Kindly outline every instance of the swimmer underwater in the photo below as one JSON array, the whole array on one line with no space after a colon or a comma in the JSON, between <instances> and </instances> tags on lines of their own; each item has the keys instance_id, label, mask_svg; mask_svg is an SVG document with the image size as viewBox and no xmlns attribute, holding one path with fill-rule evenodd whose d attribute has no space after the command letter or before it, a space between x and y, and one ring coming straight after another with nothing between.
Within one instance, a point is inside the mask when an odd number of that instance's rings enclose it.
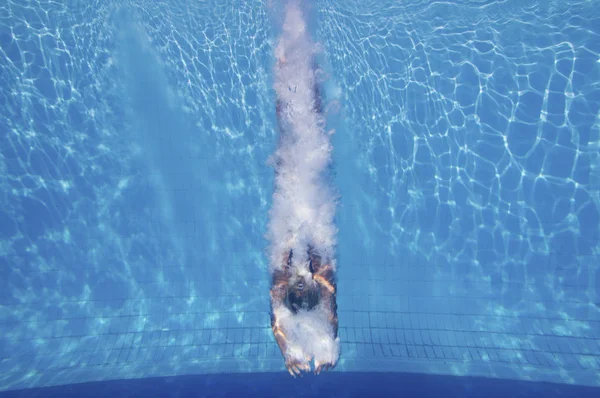
<instances>
[{"instance_id":1,"label":"swimmer underwater","mask_svg":"<svg viewBox=\"0 0 600 398\"><path fill-rule=\"evenodd\" d=\"M314 373L318 374L335 366L339 356L338 319L337 314L335 271L335 262L325 253L319 253L316 245L311 244L312 234L308 232L308 238L301 241L306 243L296 244L281 248L280 261L272 272L272 285L270 290L271 310L271 325L274 336L285 360L285 365L289 373L294 377L311 371L311 362L314 362ZM293 129L296 134L302 135L305 131L300 131L290 123L290 113L297 111L288 99L296 92L296 86L289 85L285 94L287 100L278 95L276 110L281 137L291 133L285 129ZM298 96L309 95L312 106L311 112L318 118L322 118L322 108L321 97L316 77L317 69L313 59L312 64L313 78L308 89L298 88ZM278 67L282 68L286 67L286 59L282 56L278 58ZM287 159L279 159L275 169L278 175L281 164Z\"/></svg>"},{"instance_id":2,"label":"swimmer underwater","mask_svg":"<svg viewBox=\"0 0 600 398\"><path fill-rule=\"evenodd\" d=\"M271 290L271 324L274 335L280 349L285 359L285 365L292 377L311 370L310 362L314 359L314 369L315 375L336 365L339 349L335 344L340 344L337 337L338 327L336 292L336 285L334 279L334 271L332 266L322 262L321 258L310 246L307 251L308 261L303 264L293 264L293 250L289 251L283 270L274 271ZM302 338L314 340L309 345L316 344L319 348L315 350L303 350L302 343ZM295 332L305 333L305 336L294 336L290 339L290 331L286 330L289 324L295 325L290 329L300 329ZM313 326L310 315L317 319L321 319L321 327L317 321ZM307 320L306 325L296 325L295 319L300 322ZM323 324L329 325L330 330L322 329ZM293 346L300 341L300 347Z\"/></svg>"}]
</instances>

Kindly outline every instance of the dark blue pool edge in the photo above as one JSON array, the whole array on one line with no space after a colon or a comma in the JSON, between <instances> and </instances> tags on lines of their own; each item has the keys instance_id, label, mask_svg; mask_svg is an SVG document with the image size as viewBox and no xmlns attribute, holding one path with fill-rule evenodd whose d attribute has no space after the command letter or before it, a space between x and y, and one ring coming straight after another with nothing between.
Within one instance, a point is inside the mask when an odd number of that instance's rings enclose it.
<instances>
[{"instance_id":1,"label":"dark blue pool edge","mask_svg":"<svg viewBox=\"0 0 600 398\"><path fill-rule=\"evenodd\" d=\"M299 380L292 379L284 369L282 360L278 358L261 361L262 372L247 372L257 366L246 360L217 360L190 364L184 369L175 370L169 363L156 364L155 368L132 364L102 369L74 369L43 373L36 381L23 379L10 386L0 386L7 391L0 392L0 397L108 396L123 388L130 392L132 397L149 395L135 395L137 390L152 394L145 386L151 386L158 391L163 386L176 386L185 390L190 383L198 388L209 388L234 394L236 388L253 389L254 393L262 395L261 388L280 395L291 391L276 389L300 385L318 389L327 389L330 384L338 385L338 392L347 391L352 397L355 391L362 391L356 381L366 378L386 389L388 384L395 385L400 383L409 389L424 384L434 391L437 384L446 385L439 396L471 396L462 394L456 395L464 386L473 386L483 394L493 396L495 390L502 390L499 386L511 386L526 391L546 391L545 396L600 396L600 372L584 368L577 372L568 372L555 369L520 365L491 363L487 366L478 363L447 361L382 359L354 361L341 361L335 370L319 376L307 375ZM105 395L94 395L94 391L104 391ZM71 384L69 380L81 380L81 383ZM557 391L556 395L548 395L552 391ZM71 390L77 392L69 396ZM486 392L488 386L492 389Z\"/></svg>"},{"instance_id":2,"label":"dark blue pool edge","mask_svg":"<svg viewBox=\"0 0 600 398\"><path fill-rule=\"evenodd\" d=\"M475 397L479 396L494 397L536 396L545 397L597 397L600 389L596 387L540 382L479 377L387 372L331 372L317 376L308 374L301 378L294 379L284 372L266 373L231 373L176 376L80 383L67 385L8 391L0 393L1 398L16 397L23 398L46 397L107 397L111 396L134 397L162 396L166 397L199 396L343 396L365 396L376 394L380 396L427 397Z\"/></svg>"}]
</instances>

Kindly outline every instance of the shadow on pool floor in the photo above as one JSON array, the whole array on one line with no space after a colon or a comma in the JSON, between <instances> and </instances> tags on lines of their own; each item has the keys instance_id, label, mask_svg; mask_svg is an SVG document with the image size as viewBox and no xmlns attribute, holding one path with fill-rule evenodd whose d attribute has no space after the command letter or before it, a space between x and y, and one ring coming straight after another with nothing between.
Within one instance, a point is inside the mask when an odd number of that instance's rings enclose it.
<instances>
[{"instance_id":1,"label":"shadow on pool floor","mask_svg":"<svg viewBox=\"0 0 600 398\"><path fill-rule=\"evenodd\" d=\"M559 397L596 398L600 396L600 388L556 384L480 378L398 373L351 373L333 372L317 376L309 375L295 380L285 373L276 373L222 374L181 376L171 377L95 382L5 392L0 394L0 398L16 397L21 398L68 398L107 397L111 398L158 397L304 397L318 396L331 397L429 397L433 398L452 397L483 397L487 398L500 397L541 397L548 398Z\"/></svg>"}]
</instances>

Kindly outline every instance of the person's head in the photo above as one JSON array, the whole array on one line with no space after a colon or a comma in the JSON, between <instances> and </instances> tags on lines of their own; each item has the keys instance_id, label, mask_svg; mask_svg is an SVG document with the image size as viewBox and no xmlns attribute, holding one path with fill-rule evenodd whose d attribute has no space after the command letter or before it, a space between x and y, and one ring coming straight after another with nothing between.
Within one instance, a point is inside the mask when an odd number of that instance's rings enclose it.
<instances>
[{"instance_id":1,"label":"person's head","mask_svg":"<svg viewBox=\"0 0 600 398\"><path fill-rule=\"evenodd\" d=\"M319 296L319 290L317 285L310 275L296 274L290 279L286 300L286 303L291 311L295 313L301 309L310 310L318 304Z\"/></svg>"}]
</instances>

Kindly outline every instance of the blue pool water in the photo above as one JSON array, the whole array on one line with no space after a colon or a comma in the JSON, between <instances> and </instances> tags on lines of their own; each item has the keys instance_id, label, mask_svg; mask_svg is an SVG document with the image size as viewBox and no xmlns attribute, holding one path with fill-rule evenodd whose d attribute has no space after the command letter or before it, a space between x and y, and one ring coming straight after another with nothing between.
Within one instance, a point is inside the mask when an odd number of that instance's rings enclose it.
<instances>
[{"instance_id":1,"label":"blue pool water","mask_svg":"<svg viewBox=\"0 0 600 398\"><path fill-rule=\"evenodd\" d=\"M297 395L325 392L333 385L341 395L358 394L352 383L370 377L388 392L407 384L416 397L421 384L441 396L472 396L473 391L490 394L508 390L562 396L597 393L600 382L600 8L597 1L412 1L323 0L306 7L308 27L319 49L333 153L331 185L339 195L337 219L338 308L342 356L334 372L297 381L288 377L270 328L267 226L273 191L273 168L267 163L278 141L272 69L282 10L276 1L7 1L0 3L0 391L43 396L91 395L125 388L133 396L157 382L156 389L194 388L217 395L231 388L274 384L274 396L290 385L308 387Z\"/></svg>"}]
</instances>

